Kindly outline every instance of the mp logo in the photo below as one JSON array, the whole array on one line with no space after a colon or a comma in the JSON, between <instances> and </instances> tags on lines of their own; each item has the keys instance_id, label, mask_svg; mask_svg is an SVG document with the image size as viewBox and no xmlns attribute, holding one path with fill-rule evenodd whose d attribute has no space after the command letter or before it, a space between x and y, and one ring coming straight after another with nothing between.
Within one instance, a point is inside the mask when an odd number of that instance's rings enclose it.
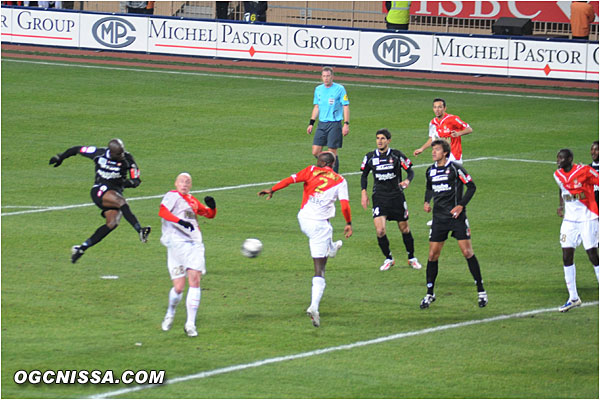
<instances>
[{"instance_id":1,"label":"mp logo","mask_svg":"<svg viewBox=\"0 0 600 400\"><path fill-rule=\"evenodd\" d=\"M373 46L373 54L378 61L386 65L394 67L405 67L414 64L421 57L418 55L411 55L411 51L417 50L421 49L415 41L408 37L400 35L389 35L381 38L376 41Z\"/></svg>"},{"instance_id":2,"label":"mp logo","mask_svg":"<svg viewBox=\"0 0 600 400\"><path fill-rule=\"evenodd\" d=\"M112 48L123 48L128 46L134 42L136 38L132 33L136 31L135 26L130 22L122 18L114 17L107 17L99 20L92 26L92 33L95 40L102 45Z\"/></svg>"}]
</instances>

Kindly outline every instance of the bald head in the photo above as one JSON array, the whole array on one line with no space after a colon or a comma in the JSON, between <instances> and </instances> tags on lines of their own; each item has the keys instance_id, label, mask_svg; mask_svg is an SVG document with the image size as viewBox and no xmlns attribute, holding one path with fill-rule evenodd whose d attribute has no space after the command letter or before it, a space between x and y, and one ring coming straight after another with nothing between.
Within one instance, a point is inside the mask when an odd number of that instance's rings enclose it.
<instances>
[{"instance_id":1,"label":"bald head","mask_svg":"<svg viewBox=\"0 0 600 400\"><path fill-rule=\"evenodd\" d=\"M119 139L116 138L109 141L108 146L110 153L111 159L116 160L123 160L125 155L124 156L125 151L123 142Z\"/></svg>"},{"instance_id":2,"label":"bald head","mask_svg":"<svg viewBox=\"0 0 600 400\"><path fill-rule=\"evenodd\" d=\"M178 174L175 183L176 190L183 194L189 194L190 191L192 186L192 178L190 174L185 172Z\"/></svg>"}]
</instances>

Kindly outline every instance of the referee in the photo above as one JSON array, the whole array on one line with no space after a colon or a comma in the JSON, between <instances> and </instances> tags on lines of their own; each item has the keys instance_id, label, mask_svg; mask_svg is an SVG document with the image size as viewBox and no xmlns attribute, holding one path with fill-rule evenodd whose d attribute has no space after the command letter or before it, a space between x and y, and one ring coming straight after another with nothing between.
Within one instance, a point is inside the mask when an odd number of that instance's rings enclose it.
<instances>
[{"instance_id":1,"label":"referee","mask_svg":"<svg viewBox=\"0 0 600 400\"><path fill-rule=\"evenodd\" d=\"M323 150L323 146L327 146L328 150L336 156L335 163L333 169L336 173L339 172L339 159L337 150L342 147L343 141L343 137L349 134L350 114L348 96L345 89L342 85L333 82L333 69L330 67L323 67L321 76L323 83L315 88L313 102L314 106L309 124L307 128L307 134L312 134L315 121L318 116L319 122L313 141L312 150L313 156L317 157Z\"/></svg>"}]
</instances>

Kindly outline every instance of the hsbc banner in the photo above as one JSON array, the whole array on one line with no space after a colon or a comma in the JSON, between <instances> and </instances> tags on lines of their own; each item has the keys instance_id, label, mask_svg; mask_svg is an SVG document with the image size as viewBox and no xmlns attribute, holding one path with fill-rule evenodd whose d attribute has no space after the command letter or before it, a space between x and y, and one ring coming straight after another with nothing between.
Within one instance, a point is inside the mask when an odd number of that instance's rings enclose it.
<instances>
[{"instance_id":1,"label":"hsbc banner","mask_svg":"<svg viewBox=\"0 0 600 400\"><path fill-rule=\"evenodd\" d=\"M152 17L137 15L123 15L44 10L36 8L1 7L1 33L3 42L122 51L128 51L239 59L408 70L509 76L598 81L598 43L584 43L573 41L546 40L423 33L399 33L388 31L369 31L301 26L291 26Z\"/></svg>"},{"instance_id":2,"label":"hsbc banner","mask_svg":"<svg viewBox=\"0 0 600 400\"><path fill-rule=\"evenodd\" d=\"M474 19L497 19L502 17L531 19L533 21L566 23L570 23L570 13L571 1L434 1L431 0L427 1L412 1L410 8L410 15L423 16L448 17ZM591 1L590 3L594 9L596 16L594 23L598 23L599 4L598 1Z\"/></svg>"}]
</instances>

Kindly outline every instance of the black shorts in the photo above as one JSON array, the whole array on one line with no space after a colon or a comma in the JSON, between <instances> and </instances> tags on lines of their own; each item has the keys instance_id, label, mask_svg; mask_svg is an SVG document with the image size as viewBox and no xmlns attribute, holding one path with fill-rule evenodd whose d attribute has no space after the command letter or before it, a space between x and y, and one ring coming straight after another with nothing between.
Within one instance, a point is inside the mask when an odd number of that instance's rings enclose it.
<instances>
[{"instance_id":1,"label":"black shorts","mask_svg":"<svg viewBox=\"0 0 600 400\"><path fill-rule=\"evenodd\" d=\"M100 213L104 216L105 211L112 210L118 210L118 208L114 208L104 207L102 204L102 198L106 192L110 190L114 190L120 193L119 191L106 185L94 185L90 192L91 197L94 203L103 211Z\"/></svg>"},{"instance_id":2,"label":"black shorts","mask_svg":"<svg viewBox=\"0 0 600 400\"><path fill-rule=\"evenodd\" d=\"M335 149L342 148L343 140L342 128L341 121L329 122L323 122L319 121L316 131L314 135L313 145L321 146L325 146L325 145L329 148Z\"/></svg>"},{"instance_id":3,"label":"black shorts","mask_svg":"<svg viewBox=\"0 0 600 400\"><path fill-rule=\"evenodd\" d=\"M407 221L409 217L409 213L407 209L407 204L403 193L400 193L394 196L384 196L373 194L372 199L373 209L372 207L373 218L385 216L387 220L402 221Z\"/></svg>"},{"instance_id":4,"label":"black shorts","mask_svg":"<svg viewBox=\"0 0 600 400\"><path fill-rule=\"evenodd\" d=\"M429 242L442 242L446 241L449 232L452 231L451 236L458 240L467 240L471 238L471 232L466 214L463 211L457 219L450 217L442 217L442 218L434 216L433 219L429 237Z\"/></svg>"}]
</instances>

